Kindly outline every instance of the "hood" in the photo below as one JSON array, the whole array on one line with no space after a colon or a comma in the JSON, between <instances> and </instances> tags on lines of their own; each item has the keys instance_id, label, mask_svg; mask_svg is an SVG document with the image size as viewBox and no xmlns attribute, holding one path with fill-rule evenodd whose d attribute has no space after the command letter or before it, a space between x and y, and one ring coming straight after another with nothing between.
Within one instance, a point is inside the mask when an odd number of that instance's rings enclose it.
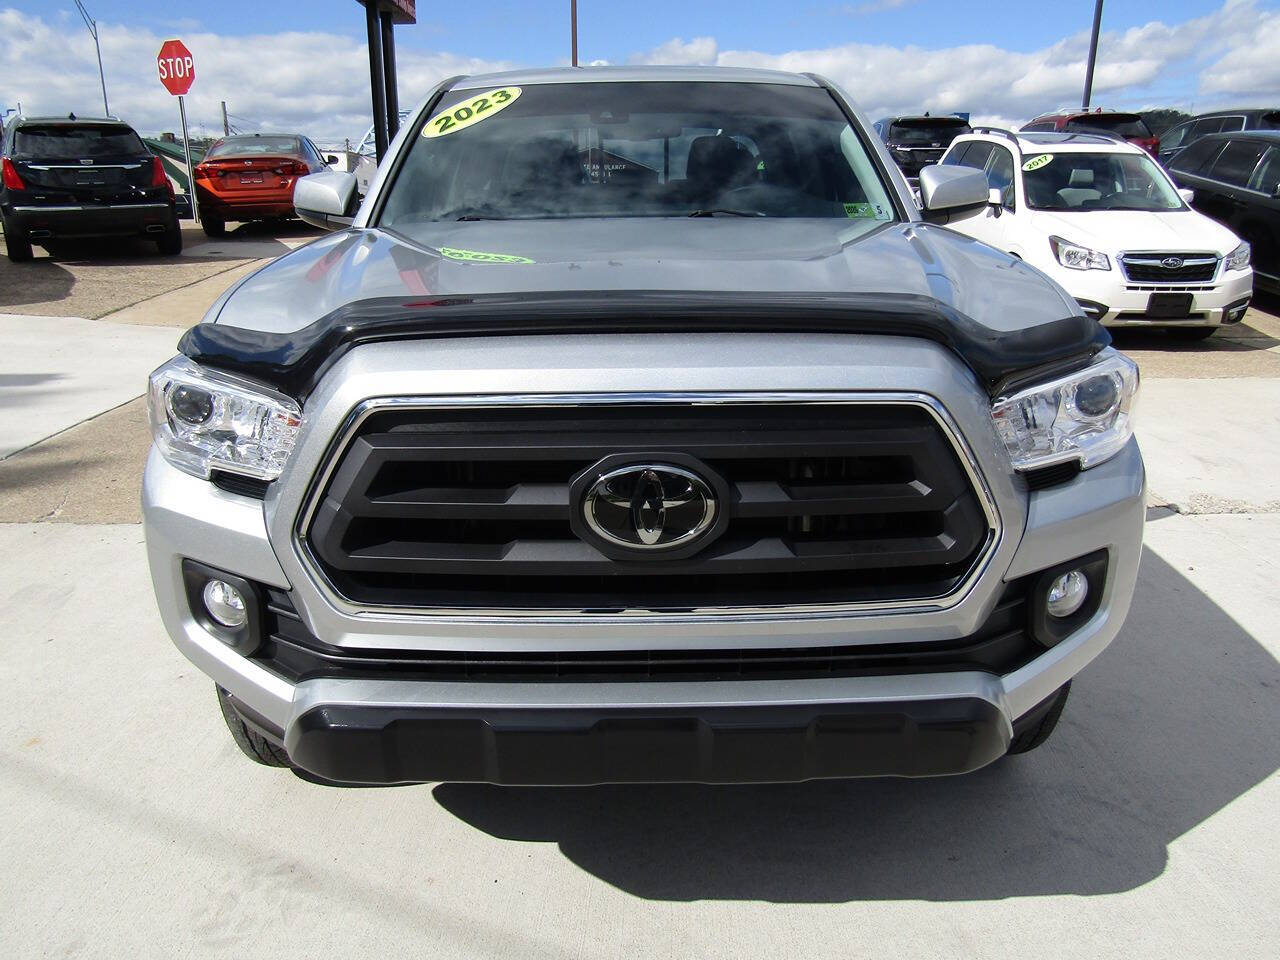
<instances>
[{"instance_id":1,"label":"hood","mask_svg":"<svg viewBox=\"0 0 1280 960\"><path fill-rule=\"evenodd\" d=\"M706 295L720 292L855 297L871 294L922 295L1002 332L1056 320L1077 311L1074 303L1033 268L946 228L919 223L880 224L873 220L752 219L722 218L471 222L415 225L412 236L381 230L350 230L332 234L281 257L228 291L210 310L205 320L274 334L300 330L340 308L365 300L399 298L408 303L424 298L642 290Z\"/></svg>"},{"instance_id":2,"label":"hood","mask_svg":"<svg viewBox=\"0 0 1280 960\"><path fill-rule=\"evenodd\" d=\"M302 399L339 355L359 343L405 339L625 332L688 332L861 333L921 337L943 344L964 361L988 390L997 390L1032 369L1082 361L1110 340L1062 289L1031 266L945 228L921 223L726 218L418 224L412 237L371 229L344 231L294 251L241 282L210 309L211 320L188 330L179 347L191 359L260 379Z\"/></svg>"},{"instance_id":3,"label":"hood","mask_svg":"<svg viewBox=\"0 0 1280 960\"><path fill-rule=\"evenodd\" d=\"M1076 212L1056 211L1036 211L1034 222L1038 229L1099 251L1114 255L1123 252L1212 252L1223 257L1241 243L1229 229L1197 212L1189 209L1177 211L1120 211L1098 210Z\"/></svg>"}]
</instances>

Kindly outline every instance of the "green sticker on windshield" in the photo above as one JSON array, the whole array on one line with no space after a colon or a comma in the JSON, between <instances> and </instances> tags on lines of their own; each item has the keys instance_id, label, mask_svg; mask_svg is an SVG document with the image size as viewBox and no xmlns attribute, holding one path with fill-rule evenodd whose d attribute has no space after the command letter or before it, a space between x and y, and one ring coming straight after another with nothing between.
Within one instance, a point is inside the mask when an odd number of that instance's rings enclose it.
<instances>
[{"instance_id":1,"label":"green sticker on windshield","mask_svg":"<svg viewBox=\"0 0 1280 960\"><path fill-rule=\"evenodd\" d=\"M441 247L440 251L441 255L449 259L470 262L516 264L531 264L535 262L531 259L521 256L493 253L474 251L448 247Z\"/></svg>"},{"instance_id":2,"label":"green sticker on windshield","mask_svg":"<svg viewBox=\"0 0 1280 960\"><path fill-rule=\"evenodd\" d=\"M880 205L876 204L857 202L859 203L844 203L843 208L848 218L857 218L881 220L889 220L889 216Z\"/></svg>"},{"instance_id":3,"label":"green sticker on windshield","mask_svg":"<svg viewBox=\"0 0 1280 960\"><path fill-rule=\"evenodd\" d=\"M1053 159L1053 154L1041 154L1024 162L1021 169L1025 172L1030 172L1038 169L1050 163Z\"/></svg>"},{"instance_id":4,"label":"green sticker on windshield","mask_svg":"<svg viewBox=\"0 0 1280 960\"><path fill-rule=\"evenodd\" d=\"M515 101L521 95L521 88L514 86L491 90L455 105L430 120L423 129L423 137L432 138L452 134L475 124L494 115Z\"/></svg>"}]
</instances>

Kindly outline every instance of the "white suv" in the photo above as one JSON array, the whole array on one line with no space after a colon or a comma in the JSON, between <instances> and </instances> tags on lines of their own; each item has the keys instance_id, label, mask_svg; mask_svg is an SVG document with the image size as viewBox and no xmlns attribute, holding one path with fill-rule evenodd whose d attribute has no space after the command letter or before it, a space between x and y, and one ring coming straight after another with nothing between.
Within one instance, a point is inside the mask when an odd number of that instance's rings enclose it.
<instances>
[{"instance_id":1,"label":"white suv","mask_svg":"<svg viewBox=\"0 0 1280 960\"><path fill-rule=\"evenodd\" d=\"M1140 148L1105 135L1074 133L1021 133L980 127L976 133L956 138L940 163L983 169L992 191L989 205L951 216L949 226L1032 264L1062 285L1088 313L1109 326L1164 325L1195 337L1209 336L1220 325L1239 322L1248 306L1253 282L1249 246L1220 224L1192 210L1165 171Z\"/></svg>"}]
</instances>

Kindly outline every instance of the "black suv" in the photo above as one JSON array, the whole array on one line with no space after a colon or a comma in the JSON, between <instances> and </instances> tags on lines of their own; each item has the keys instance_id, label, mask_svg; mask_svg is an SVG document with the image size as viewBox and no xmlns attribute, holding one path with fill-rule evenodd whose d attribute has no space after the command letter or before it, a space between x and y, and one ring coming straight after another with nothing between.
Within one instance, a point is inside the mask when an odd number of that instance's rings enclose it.
<instances>
[{"instance_id":1,"label":"black suv","mask_svg":"<svg viewBox=\"0 0 1280 960\"><path fill-rule=\"evenodd\" d=\"M972 132L968 122L960 116L925 116L884 117L873 125L904 175L910 178L917 178L921 168L929 164L937 163L957 136Z\"/></svg>"},{"instance_id":2,"label":"black suv","mask_svg":"<svg viewBox=\"0 0 1280 960\"><path fill-rule=\"evenodd\" d=\"M8 128L2 141L0 207L8 255L14 263L32 259L32 242L42 245L62 238L143 235L156 241L160 254L173 255L182 251L182 237L175 209L174 193L159 159L151 153L133 128L116 119L79 119L73 115L63 118L21 117Z\"/></svg>"},{"instance_id":3,"label":"black suv","mask_svg":"<svg viewBox=\"0 0 1280 960\"><path fill-rule=\"evenodd\" d=\"M1186 148L1170 163L1169 172L1179 187L1194 191L1193 208L1222 223L1250 244L1255 286L1280 294L1280 130L1253 130L1205 135Z\"/></svg>"}]
</instances>

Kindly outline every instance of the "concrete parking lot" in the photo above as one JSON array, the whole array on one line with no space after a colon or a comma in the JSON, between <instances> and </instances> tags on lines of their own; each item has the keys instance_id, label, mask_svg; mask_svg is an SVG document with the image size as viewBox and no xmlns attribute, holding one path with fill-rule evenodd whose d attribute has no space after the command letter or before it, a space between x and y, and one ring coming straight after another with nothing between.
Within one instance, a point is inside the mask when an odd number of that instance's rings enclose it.
<instances>
[{"instance_id":1,"label":"concrete parking lot","mask_svg":"<svg viewBox=\"0 0 1280 960\"><path fill-rule=\"evenodd\" d=\"M1260 300L1240 326L1193 345L1152 332L1119 332L1116 343L1140 361L1144 378L1139 431L1151 479L1147 544L1134 608L1122 637L1076 681L1061 728L1043 749L962 778L725 788L690 786L524 789L448 784L375 790L330 789L245 761L222 726L211 684L174 650L159 623L146 570L136 496L148 434L141 396L146 372L172 354L178 336L229 283L314 233L292 228L237 232L213 244L189 234L187 253L174 263L139 250L84 247L17 267L0 258L0 644L0 771L5 830L0 835L0 955L7 957L804 957L1274 957L1280 918L1280 736L1280 366L1280 300Z\"/></svg>"}]
</instances>

